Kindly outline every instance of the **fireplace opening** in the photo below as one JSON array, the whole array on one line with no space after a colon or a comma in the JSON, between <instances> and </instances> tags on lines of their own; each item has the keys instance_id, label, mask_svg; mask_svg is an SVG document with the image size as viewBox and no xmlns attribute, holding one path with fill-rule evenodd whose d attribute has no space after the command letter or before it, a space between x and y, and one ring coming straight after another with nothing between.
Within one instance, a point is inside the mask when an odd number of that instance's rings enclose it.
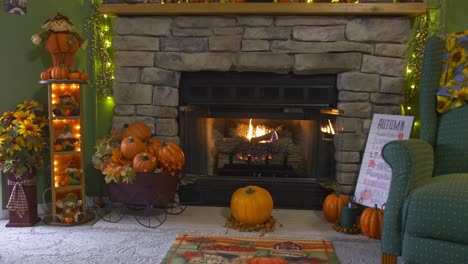
<instances>
[{"instance_id":1,"label":"fireplace opening","mask_svg":"<svg viewBox=\"0 0 468 264\"><path fill-rule=\"evenodd\" d=\"M334 123L336 115L336 75L299 75L251 72L183 72L179 83L180 95L180 126L181 146L184 150L187 162L184 169L181 190L181 200L192 204L229 206L230 196L237 188L247 185L256 185L266 188L272 195L277 208L299 208L320 209L324 197L331 191L320 186L321 178L334 179L335 175L334 146L333 140L335 132Z\"/></svg>"}]
</instances>

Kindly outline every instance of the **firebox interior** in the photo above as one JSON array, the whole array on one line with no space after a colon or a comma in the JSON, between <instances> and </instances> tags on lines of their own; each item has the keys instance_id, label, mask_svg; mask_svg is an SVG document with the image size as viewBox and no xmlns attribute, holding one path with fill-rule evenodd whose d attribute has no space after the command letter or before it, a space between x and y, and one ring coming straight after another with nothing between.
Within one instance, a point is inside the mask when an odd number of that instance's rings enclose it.
<instances>
[{"instance_id":1,"label":"firebox interior","mask_svg":"<svg viewBox=\"0 0 468 264\"><path fill-rule=\"evenodd\" d=\"M180 82L180 121L181 145L185 152L187 162L183 173L191 183L182 187L182 198L205 205L225 205L229 203L230 195L236 188L249 184L259 185L267 188L275 199L275 204L280 207L309 208L318 206L321 201L303 202L314 195L322 196L325 192L319 186L319 178L334 178L334 160L333 133L323 128L329 125L333 126L335 116L327 114L329 109L336 108L336 75L302 75L244 72L191 72L182 74ZM285 189L294 192L285 198ZM300 192L308 197L301 197Z\"/></svg>"}]
</instances>

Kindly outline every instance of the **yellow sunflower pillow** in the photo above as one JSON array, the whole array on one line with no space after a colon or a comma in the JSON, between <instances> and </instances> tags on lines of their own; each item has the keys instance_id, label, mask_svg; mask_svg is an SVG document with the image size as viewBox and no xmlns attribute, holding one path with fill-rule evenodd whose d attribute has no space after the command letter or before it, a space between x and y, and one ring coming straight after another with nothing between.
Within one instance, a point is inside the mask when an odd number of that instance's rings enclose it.
<instances>
[{"instance_id":1,"label":"yellow sunflower pillow","mask_svg":"<svg viewBox=\"0 0 468 264\"><path fill-rule=\"evenodd\" d=\"M437 94L437 112L442 113L461 106L468 102L468 29L467 31L454 33L446 36L443 58L443 66L440 81L440 87Z\"/></svg>"}]
</instances>

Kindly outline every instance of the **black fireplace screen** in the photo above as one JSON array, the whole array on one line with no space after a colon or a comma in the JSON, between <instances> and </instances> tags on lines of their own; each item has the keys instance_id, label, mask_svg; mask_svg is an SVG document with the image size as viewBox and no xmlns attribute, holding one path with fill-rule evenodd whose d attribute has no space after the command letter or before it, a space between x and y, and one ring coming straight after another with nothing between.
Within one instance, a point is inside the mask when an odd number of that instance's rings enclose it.
<instances>
[{"instance_id":1,"label":"black fireplace screen","mask_svg":"<svg viewBox=\"0 0 468 264\"><path fill-rule=\"evenodd\" d=\"M333 140L334 130L333 125L335 116L328 110L336 108L336 75L299 75L250 72L246 73L234 72L197 72L195 73L183 73L180 82L180 122L181 144L187 157L184 174L227 177L248 177L269 179L278 178L309 178L332 177L334 165Z\"/></svg>"}]
</instances>

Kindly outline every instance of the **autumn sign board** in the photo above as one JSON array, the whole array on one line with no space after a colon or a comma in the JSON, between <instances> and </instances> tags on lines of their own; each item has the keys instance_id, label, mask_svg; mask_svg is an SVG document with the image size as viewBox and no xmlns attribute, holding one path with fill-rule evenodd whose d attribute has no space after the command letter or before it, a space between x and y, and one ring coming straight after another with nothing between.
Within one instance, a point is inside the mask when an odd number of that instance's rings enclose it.
<instances>
[{"instance_id":1,"label":"autumn sign board","mask_svg":"<svg viewBox=\"0 0 468 264\"><path fill-rule=\"evenodd\" d=\"M355 198L357 203L370 207L376 205L380 207L385 204L387 199L391 181L391 168L383 159L381 154L383 146L390 141L408 139L413 125L414 117L409 116L374 114L373 117L361 166L355 193Z\"/></svg>"}]
</instances>

